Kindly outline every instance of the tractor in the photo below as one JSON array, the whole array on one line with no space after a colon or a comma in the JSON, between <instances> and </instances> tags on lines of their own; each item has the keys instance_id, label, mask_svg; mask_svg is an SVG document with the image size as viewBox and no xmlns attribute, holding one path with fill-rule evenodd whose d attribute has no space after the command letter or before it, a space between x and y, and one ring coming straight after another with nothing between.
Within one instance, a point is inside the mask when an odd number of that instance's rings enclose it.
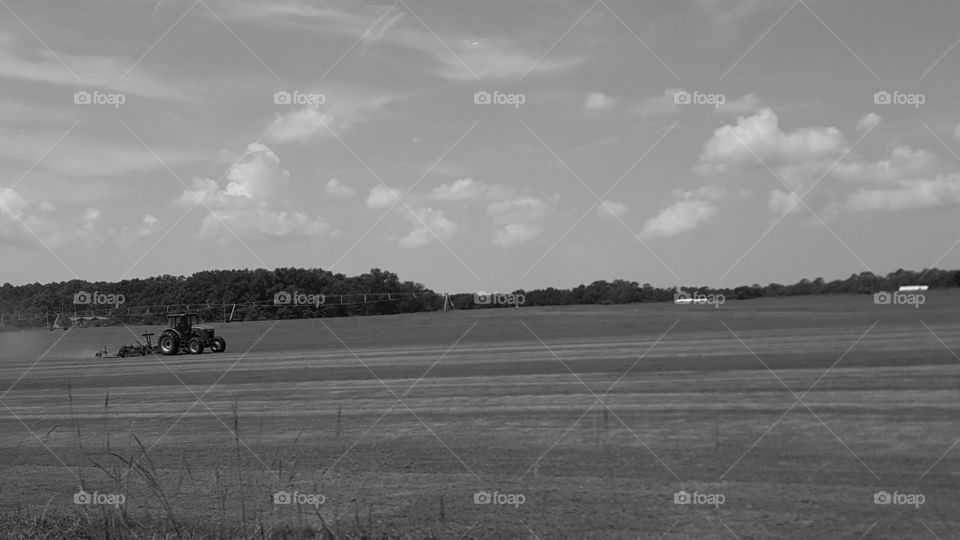
<instances>
[{"instance_id":1,"label":"tractor","mask_svg":"<svg viewBox=\"0 0 960 540\"><path fill-rule=\"evenodd\" d=\"M183 350L193 354L200 354L207 348L216 353L226 351L226 342L221 336L215 336L215 331L211 326L203 325L199 313L193 312L167 315L168 328L162 332L157 342L161 353L165 355L173 355Z\"/></svg>"}]
</instances>

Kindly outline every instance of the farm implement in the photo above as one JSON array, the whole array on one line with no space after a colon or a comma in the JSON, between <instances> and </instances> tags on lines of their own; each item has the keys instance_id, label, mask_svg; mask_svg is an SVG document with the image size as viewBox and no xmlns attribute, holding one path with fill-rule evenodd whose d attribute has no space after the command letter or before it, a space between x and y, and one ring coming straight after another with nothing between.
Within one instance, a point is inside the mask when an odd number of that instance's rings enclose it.
<instances>
[{"instance_id":1,"label":"farm implement","mask_svg":"<svg viewBox=\"0 0 960 540\"><path fill-rule=\"evenodd\" d=\"M218 353L226 351L226 342L221 336L216 336L213 328L202 323L199 313L192 312L177 314L168 314L167 319L167 327L160 335L155 345L152 340L153 333L144 333L145 343L137 342L133 345L122 345L116 354L111 354L105 346L95 356L101 358L112 358L132 356L143 356L150 354L176 355L180 352L186 352L192 354L202 354L207 347L212 352Z\"/></svg>"},{"instance_id":2,"label":"farm implement","mask_svg":"<svg viewBox=\"0 0 960 540\"><path fill-rule=\"evenodd\" d=\"M137 342L132 345L124 345L120 347L116 354L111 354L105 345L95 356L99 358L122 358L130 356L144 356L148 354L155 354L160 352L160 348L152 343L152 337L156 334L148 332L141 335L145 338L145 343Z\"/></svg>"}]
</instances>

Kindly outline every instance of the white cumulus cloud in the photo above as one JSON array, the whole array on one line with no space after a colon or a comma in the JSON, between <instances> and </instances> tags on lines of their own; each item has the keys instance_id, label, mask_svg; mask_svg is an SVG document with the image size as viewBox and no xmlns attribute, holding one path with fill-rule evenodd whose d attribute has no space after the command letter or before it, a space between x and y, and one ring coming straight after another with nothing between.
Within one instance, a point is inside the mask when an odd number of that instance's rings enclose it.
<instances>
[{"instance_id":1,"label":"white cumulus cloud","mask_svg":"<svg viewBox=\"0 0 960 540\"><path fill-rule=\"evenodd\" d=\"M500 247L507 248L528 242L538 236L543 230L542 222L550 212L550 207L547 202L538 197L527 196L495 202L487 208L488 214L492 216L497 229L494 236L494 244Z\"/></svg>"},{"instance_id":2,"label":"white cumulus cloud","mask_svg":"<svg viewBox=\"0 0 960 540\"><path fill-rule=\"evenodd\" d=\"M674 196L681 200L674 204L661 210L657 216L646 221L640 237L644 239L655 238L667 238L691 231L708 222L717 216L719 208L712 202L722 196L722 191L716 188L704 187L694 192L674 191Z\"/></svg>"},{"instance_id":3,"label":"white cumulus cloud","mask_svg":"<svg viewBox=\"0 0 960 540\"><path fill-rule=\"evenodd\" d=\"M399 199L402 192L398 189L389 187L382 185L377 185L370 190L366 202L366 206L371 209L381 209L391 207Z\"/></svg>"},{"instance_id":4,"label":"white cumulus cloud","mask_svg":"<svg viewBox=\"0 0 960 540\"><path fill-rule=\"evenodd\" d=\"M878 114L871 112L861 118L857 123L856 128L859 130L865 130L870 129L878 125L882 122L882 117Z\"/></svg>"},{"instance_id":5,"label":"white cumulus cloud","mask_svg":"<svg viewBox=\"0 0 960 540\"><path fill-rule=\"evenodd\" d=\"M331 195L337 197L353 197L357 195L357 190L345 184L335 178L331 178L326 184L326 192Z\"/></svg>"},{"instance_id":6,"label":"white cumulus cloud","mask_svg":"<svg viewBox=\"0 0 960 540\"><path fill-rule=\"evenodd\" d=\"M882 189L862 189L850 195L847 201L848 207L856 211L893 211L918 209L960 204L960 174L953 174L932 179L924 179L904 180L897 182L897 187Z\"/></svg>"},{"instance_id":7,"label":"white cumulus cloud","mask_svg":"<svg viewBox=\"0 0 960 540\"><path fill-rule=\"evenodd\" d=\"M514 189L498 184L489 185L475 180L471 178L463 178L450 183L439 185L430 192L429 196L430 200L451 202L456 201L466 201L475 200L480 198L497 199L503 199L512 196Z\"/></svg>"},{"instance_id":8,"label":"white cumulus cloud","mask_svg":"<svg viewBox=\"0 0 960 540\"><path fill-rule=\"evenodd\" d=\"M612 108L616 105L617 100L600 92L593 92L588 95L586 100L585 107L588 110L607 110Z\"/></svg>"},{"instance_id":9,"label":"white cumulus cloud","mask_svg":"<svg viewBox=\"0 0 960 540\"><path fill-rule=\"evenodd\" d=\"M618 202L603 200L597 207L598 214L603 217L618 217L626 214L628 210L626 205Z\"/></svg>"},{"instance_id":10,"label":"white cumulus cloud","mask_svg":"<svg viewBox=\"0 0 960 540\"><path fill-rule=\"evenodd\" d=\"M187 206L196 205L206 209L207 213L201 224L200 236L226 241L236 236L262 239L320 235L333 232L332 227L321 217L312 217L302 212L286 209L289 202L288 191L290 173L280 165L279 157L268 147L261 143L250 144L243 156L227 173L228 184L222 190L213 179L195 178L191 189L185 190L176 201L178 205Z\"/></svg>"},{"instance_id":11,"label":"white cumulus cloud","mask_svg":"<svg viewBox=\"0 0 960 540\"><path fill-rule=\"evenodd\" d=\"M738 118L736 126L727 125L717 129L705 145L700 157L701 164L696 168L700 173L722 172L732 165L760 164L757 159L769 164L798 163L840 155L847 147L847 142L840 131L833 127L801 128L789 133L783 131L779 126L779 117L770 109L766 107L753 116Z\"/></svg>"},{"instance_id":12,"label":"white cumulus cloud","mask_svg":"<svg viewBox=\"0 0 960 540\"><path fill-rule=\"evenodd\" d=\"M399 243L400 247L413 248L420 247L436 241L446 241L452 238L459 230L459 226L447 218L442 210L425 207L407 213L407 217L414 227L412 231L400 239Z\"/></svg>"}]
</instances>

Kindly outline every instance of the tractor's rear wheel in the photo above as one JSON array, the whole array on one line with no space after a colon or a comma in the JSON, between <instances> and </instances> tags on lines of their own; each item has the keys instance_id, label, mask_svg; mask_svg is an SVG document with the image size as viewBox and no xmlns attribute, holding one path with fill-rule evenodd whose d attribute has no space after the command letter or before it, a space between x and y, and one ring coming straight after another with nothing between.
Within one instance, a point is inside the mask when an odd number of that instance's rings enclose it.
<instances>
[{"instance_id":1,"label":"tractor's rear wheel","mask_svg":"<svg viewBox=\"0 0 960 540\"><path fill-rule=\"evenodd\" d=\"M158 339L158 344L160 351L163 355L175 355L179 350L179 339L176 335L170 334L164 334Z\"/></svg>"},{"instance_id":2,"label":"tractor's rear wheel","mask_svg":"<svg viewBox=\"0 0 960 540\"><path fill-rule=\"evenodd\" d=\"M204 352L204 347L201 339L197 337L192 337L188 342L187 347L188 351L192 354L200 354Z\"/></svg>"},{"instance_id":3,"label":"tractor's rear wheel","mask_svg":"<svg viewBox=\"0 0 960 540\"><path fill-rule=\"evenodd\" d=\"M226 343L223 338L218 336L213 339L210 346L212 352L217 353L224 352L226 348Z\"/></svg>"}]
</instances>

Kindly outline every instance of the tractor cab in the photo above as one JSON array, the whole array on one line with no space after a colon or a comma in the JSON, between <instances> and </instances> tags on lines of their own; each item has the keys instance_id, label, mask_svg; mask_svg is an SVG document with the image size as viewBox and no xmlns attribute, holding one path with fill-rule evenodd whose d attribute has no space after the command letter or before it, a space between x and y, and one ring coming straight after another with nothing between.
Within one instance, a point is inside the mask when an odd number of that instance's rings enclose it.
<instances>
[{"instance_id":1,"label":"tractor cab","mask_svg":"<svg viewBox=\"0 0 960 540\"><path fill-rule=\"evenodd\" d=\"M183 334L189 335L192 328L202 322L198 313L182 313L180 314L171 314L167 316L167 324L169 328L177 330Z\"/></svg>"}]
</instances>

